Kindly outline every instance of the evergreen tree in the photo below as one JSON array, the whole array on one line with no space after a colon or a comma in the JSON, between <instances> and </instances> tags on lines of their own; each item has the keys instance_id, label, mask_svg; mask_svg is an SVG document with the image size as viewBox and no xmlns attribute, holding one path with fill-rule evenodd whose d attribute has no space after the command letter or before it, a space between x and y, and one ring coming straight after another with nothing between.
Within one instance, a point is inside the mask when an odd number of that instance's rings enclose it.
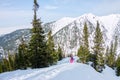
<instances>
[{"instance_id":1,"label":"evergreen tree","mask_svg":"<svg viewBox=\"0 0 120 80\"><path fill-rule=\"evenodd\" d=\"M9 58L7 61L8 61L8 71L12 71L13 69L11 65Z\"/></svg>"},{"instance_id":2,"label":"evergreen tree","mask_svg":"<svg viewBox=\"0 0 120 80\"><path fill-rule=\"evenodd\" d=\"M84 47L88 48L88 50L89 50L89 42L88 42L88 38L89 38L89 32L88 31L87 23L85 22L85 24L84 24L84 29L83 29L83 45L84 45ZM89 51L88 52L89 52Z\"/></svg>"},{"instance_id":3,"label":"evergreen tree","mask_svg":"<svg viewBox=\"0 0 120 80\"><path fill-rule=\"evenodd\" d=\"M119 76L120 76L120 55L119 55L116 62L116 75Z\"/></svg>"},{"instance_id":4,"label":"evergreen tree","mask_svg":"<svg viewBox=\"0 0 120 80\"><path fill-rule=\"evenodd\" d=\"M105 64L107 64L108 60L109 48L109 46L107 46L105 54Z\"/></svg>"},{"instance_id":5,"label":"evergreen tree","mask_svg":"<svg viewBox=\"0 0 120 80\"><path fill-rule=\"evenodd\" d=\"M9 61L8 60L4 58L3 61L2 69L4 71L2 72L11 71L11 67Z\"/></svg>"},{"instance_id":6,"label":"evergreen tree","mask_svg":"<svg viewBox=\"0 0 120 80\"><path fill-rule=\"evenodd\" d=\"M109 47L107 45L106 54L109 54Z\"/></svg>"},{"instance_id":7,"label":"evergreen tree","mask_svg":"<svg viewBox=\"0 0 120 80\"><path fill-rule=\"evenodd\" d=\"M114 45L112 41L111 43L111 45L110 50L108 55L107 53L107 65L110 67L114 69L116 65L115 66L116 58L116 53L118 41L117 36L115 38Z\"/></svg>"},{"instance_id":8,"label":"evergreen tree","mask_svg":"<svg viewBox=\"0 0 120 80\"><path fill-rule=\"evenodd\" d=\"M102 56L103 58L104 50L104 45L103 47L104 44L103 35L99 26L99 24L97 21L97 26L95 32L95 36L93 41L94 43L93 52L94 50L94 56L93 67L99 72L101 72L103 67L104 67L104 60L101 61L102 58L103 60ZM102 64L102 65L101 66L101 64Z\"/></svg>"},{"instance_id":9,"label":"evergreen tree","mask_svg":"<svg viewBox=\"0 0 120 80\"><path fill-rule=\"evenodd\" d=\"M78 55L80 59L81 62L86 64L90 59L89 58L90 55L87 48L82 46L80 46L80 49L78 51ZM81 50L82 50L82 51L81 52Z\"/></svg>"},{"instance_id":10,"label":"evergreen tree","mask_svg":"<svg viewBox=\"0 0 120 80\"><path fill-rule=\"evenodd\" d=\"M59 45L57 53L59 57L58 56L59 59L57 60L62 60L63 58L63 53L61 47Z\"/></svg>"},{"instance_id":11,"label":"evergreen tree","mask_svg":"<svg viewBox=\"0 0 120 80\"><path fill-rule=\"evenodd\" d=\"M2 66L2 61L0 61L0 73L4 72L3 71Z\"/></svg>"},{"instance_id":12,"label":"evergreen tree","mask_svg":"<svg viewBox=\"0 0 120 80\"><path fill-rule=\"evenodd\" d=\"M9 56L9 52L8 55L0 61L0 67L2 71L0 72L4 72L13 70L12 65L11 67L11 63L9 59L10 59Z\"/></svg>"},{"instance_id":13,"label":"evergreen tree","mask_svg":"<svg viewBox=\"0 0 120 80\"><path fill-rule=\"evenodd\" d=\"M8 51L8 60L11 67L11 70L14 70L15 69L14 60L15 60L14 55L11 55Z\"/></svg>"},{"instance_id":14,"label":"evergreen tree","mask_svg":"<svg viewBox=\"0 0 120 80\"><path fill-rule=\"evenodd\" d=\"M32 23L33 27L32 30L32 34L29 44L29 59L31 63L31 67L34 68L46 67L49 66L49 60L48 62L49 55L46 50L47 49L45 37L44 32L42 28L40 19L37 19L37 14L36 13L39 7L38 2L37 4L37 0L34 0L34 10L33 8L34 12L34 18Z\"/></svg>"},{"instance_id":15,"label":"evergreen tree","mask_svg":"<svg viewBox=\"0 0 120 80\"><path fill-rule=\"evenodd\" d=\"M23 39L22 37L21 42L21 43L18 48L18 54L15 55L17 55L16 58L18 58L16 64L17 66L18 64L17 68L20 69L26 69L28 65L28 52L27 54L28 49L27 45L26 45L24 40Z\"/></svg>"},{"instance_id":16,"label":"evergreen tree","mask_svg":"<svg viewBox=\"0 0 120 80\"><path fill-rule=\"evenodd\" d=\"M114 49L113 50L114 54L116 54L118 42L118 38L119 37L115 36L114 47L113 45Z\"/></svg>"},{"instance_id":17,"label":"evergreen tree","mask_svg":"<svg viewBox=\"0 0 120 80\"><path fill-rule=\"evenodd\" d=\"M20 62L18 53L15 53L14 62L14 69L16 69L14 70L19 69Z\"/></svg>"},{"instance_id":18,"label":"evergreen tree","mask_svg":"<svg viewBox=\"0 0 120 80\"><path fill-rule=\"evenodd\" d=\"M85 59L84 56L85 56L83 47L82 44L78 50L78 53L77 53L80 60L80 62L85 63Z\"/></svg>"},{"instance_id":19,"label":"evergreen tree","mask_svg":"<svg viewBox=\"0 0 120 80\"><path fill-rule=\"evenodd\" d=\"M114 53L115 58L115 62L114 65L115 63L114 67L115 69L116 65L116 60L117 56L116 58L118 44L118 38L119 37L115 36L114 47L113 52L114 50L113 54Z\"/></svg>"},{"instance_id":20,"label":"evergreen tree","mask_svg":"<svg viewBox=\"0 0 120 80\"><path fill-rule=\"evenodd\" d=\"M103 68L105 68L104 64L105 66L105 62L104 53L100 53L102 54L97 55L97 66L96 67L98 72L102 72L103 70Z\"/></svg>"},{"instance_id":21,"label":"evergreen tree","mask_svg":"<svg viewBox=\"0 0 120 80\"><path fill-rule=\"evenodd\" d=\"M88 62L89 58L90 51L89 50L89 44L88 40L89 36L87 25L85 22L84 26L83 33L82 41L83 39L83 44L81 45L79 50L78 51L78 55L81 61L81 62L86 63Z\"/></svg>"},{"instance_id":22,"label":"evergreen tree","mask_svg":"<svg viewBox=\"0 0 120 80\"><path fill-rule=\"evenodd\" d=\"M89 33L87 25L87 23L85 21L83 32L83 43L84 49L85 53L84 51L85 56L85 60L86 62L85 63L89 61L90 52L89 49L89 43L88 39L89 37Z\"/></svg>"},{"instance_id":23,"label":"evergreen tree","mask_svg":"<svg viewBox=\"0 0 120 80\"><path fill-rule=\"evenodd\" d=\"M106 64L110 67L113 68L114 66L115 60L115 56L113 52L113 42L111 42L110 50L108 54L105 56L107 56L107 60Z\"/></svg>"},{"instance_id":24,"label":"evergreen tree","mask_svg":"<svg viewBox=\"0 0 120 80\"><path fill-rule=\"evenodd\" d=\"M54 42L52 34L52 32L51 30L48 34L47 47L49 48L47 50L50 55L49 62L50 60L50 64L56 64L56 63L58 60L58 55L55 49L54 50L55 45L54 47Z\"/></svg>"}]
</instances>

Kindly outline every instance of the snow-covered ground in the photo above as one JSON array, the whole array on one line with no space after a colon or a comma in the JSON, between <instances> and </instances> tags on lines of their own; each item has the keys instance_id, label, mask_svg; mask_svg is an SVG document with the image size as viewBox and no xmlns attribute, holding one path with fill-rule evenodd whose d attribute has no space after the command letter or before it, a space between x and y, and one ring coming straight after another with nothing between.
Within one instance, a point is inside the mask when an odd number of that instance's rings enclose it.
<instances>
[{"instance_id":1,"label":"snow-covered ground","mask_svg":"<svg viewBox=\"0 0 120 80\"><path fill-rule=\"evenodd\" d=\"M110 68L106 66L105 70L101 73L96 72L91 66L84 64L75 62L73 63L69 63L69 58L67 58L59 62L57 63L59 64L46 68L34 69L22 70L18 70L10 72L7 72L0 74L0 80L120 80L120 77L115 76L115 71Z\"/></svg>"}]
</instances>

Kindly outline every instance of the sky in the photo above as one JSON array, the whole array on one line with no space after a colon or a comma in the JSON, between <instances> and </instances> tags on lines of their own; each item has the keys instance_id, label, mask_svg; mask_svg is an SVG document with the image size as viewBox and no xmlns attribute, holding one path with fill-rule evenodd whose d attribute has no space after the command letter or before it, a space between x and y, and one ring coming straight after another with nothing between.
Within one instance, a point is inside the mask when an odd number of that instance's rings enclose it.
<instances>
[{"instance_id":1,"label":"sky","mask_svg":"<svg viewBox=\"0 0 120 80\"><path fill-rule=\"evenodd\" d=\"M91 13L97 16L103 16L113 14L120 14L120 0L38 0L38 4L40 5L38 12L37 11L38 18L40 18L43 23L45 23L57 20L64 17L78 17L82 15L87 13ZM33 0L0 0L0 34L5 33L7 33L17 29L27 28L31 28L32 27L31 23L33 18Z\"/></svg>"}]
</instances>

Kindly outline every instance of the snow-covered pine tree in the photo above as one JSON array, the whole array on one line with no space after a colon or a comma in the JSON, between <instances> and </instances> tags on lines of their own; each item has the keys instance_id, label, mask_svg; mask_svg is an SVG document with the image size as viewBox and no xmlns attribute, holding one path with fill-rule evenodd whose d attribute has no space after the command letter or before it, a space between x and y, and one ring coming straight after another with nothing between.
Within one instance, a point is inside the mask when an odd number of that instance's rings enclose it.
<instances>
[{"instance_id":1,"label":"snow-covered pine tree","mask_svg":"<svg viewBox=\"0 0 120 80\"><path fill-rule=\"evenodd\" d=\"M105 58L103 58L104 50L104 45L103 47L104 44L103 35L100 28L98 20L97 22L97 26L95 32L94 41L93 39L94 45L93 49L94 53L94 57L93 66L94 67L96 71L101 72L103 67L104 67L104 60L100 60Z\"/></svg>"},{"instance_id":2,"label":"snow-covered pine tree","mask_svg":"<svg viewBox=\"0 0 120 80\"><path fill-rule=\"evenodd\" d=\"M31 67L34 68L38 68L45 67L49 66L49 62L50 63L48 59L49 59L49 54L47 52L46 40L45 39L44 31L43 31L41 23L43 23L39 20L41 19L37 19L37 11L39 7L38 2L37 4L37 0L34 0L34 10L33 8L34 12L34 17L32 23L33 27L31 33L32 34L29 44L29 51L28 49L29 53L29 58L31 63Z\"/></svg>"}]
</instances>

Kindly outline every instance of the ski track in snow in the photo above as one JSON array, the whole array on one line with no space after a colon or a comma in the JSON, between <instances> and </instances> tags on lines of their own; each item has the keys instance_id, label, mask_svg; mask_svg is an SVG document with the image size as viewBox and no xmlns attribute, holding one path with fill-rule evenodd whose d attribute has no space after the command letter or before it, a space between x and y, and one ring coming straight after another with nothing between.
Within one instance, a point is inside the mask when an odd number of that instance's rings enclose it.
<instances>
[{"instance_id":1,"label":"ski track in snow","mask_svg":"<svg viewBox=\"0 0 120 80\"><path fill-rule=\"evenodd\" d=\"M61 72L67 69L65 68L70 66L67 64L63 64L56 67L51 69L51 68L45 71L40 75L39 76L37 75L34 76L34 80L49 80L57 75ZM70 69L69 67L68 69ZM32 76L32 78L33 78L33 77ZM29 80L29 79L28 78L28 80Z\"/></svg>"},{"instance_id":2,"label":"ski track in snow","mask_svg":"<svg viewBox=\"0 0 120 80\"><path fill-rule=\"evenodd\" d=\"M82 64L83 63L78 63L75 61L79 58L75 57L74 59L74 63L69 63L69 59L71 58L62 59L64 60L58 62L58 64L50 67L45 68L31 69L23 70L19 70L8 72L7 72L0 74L0 80L120 80L120 77L115 76L115 71L110 68L106 66L106 69L101 73L96 72L90 65Z\"/></svg>"},{"instance_id":3,"label":"ski track in snow","mask_svg":"<svg viewBox=\"0 0 120 80\"><path fill-rule=\"evenodd\" d=\"M71 65L67 65L71 63L66 63L64 64L59 65L55 66L57 65L51 67L38 70L37 69L34 71L30 71L26 74L22 74L17 75L19 74L14 74L14 78L13 76L11 77L12 76L4 77L4 79L0 79L1 80L49 80L57 75L61 72L67 69L65 68L68 67L68 70L72 68L68 66L70 66ZM28 71L26 69L25 73Z\"/></svg>"}]
</instances>

